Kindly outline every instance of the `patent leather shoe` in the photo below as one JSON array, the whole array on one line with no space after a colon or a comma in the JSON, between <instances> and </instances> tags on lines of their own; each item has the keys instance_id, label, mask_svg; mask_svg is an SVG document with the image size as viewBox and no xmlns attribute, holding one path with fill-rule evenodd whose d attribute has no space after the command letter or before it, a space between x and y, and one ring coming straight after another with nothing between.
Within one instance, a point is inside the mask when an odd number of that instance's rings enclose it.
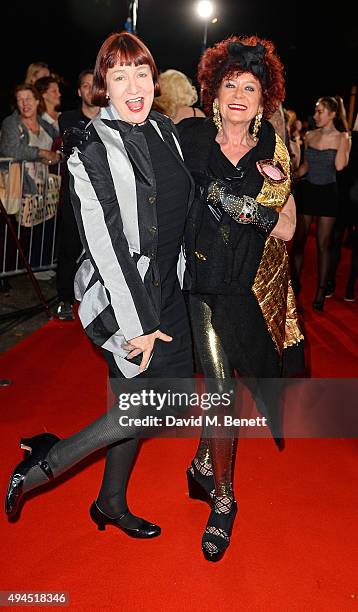
<instances>
[{"instance_id":1,"label":"patent leather shoe","mask_svg":"<svg viewBox=\"0 0 358 612\"><path fill-rule=\"evenodd\" d=\"M103 512L98 506L96 502L93 502L90 508L90 516L97 526L99 531L104 531L107 525L111 525L118 528L131 537L146 539L157 537L161 534L161 528L157 525L151 523L142 518L131 515L128 510L116 517L110 517ZM124 525L122 520L130 515L132 521L136 526L129 527Z\"/></svg>"},{"instance_id":2,"label":"patent leather shoe","mask_svg":"<svg viewBox=\"0 0 358 612\"><path fill-rule=\"evenodd\" d=\"M50 481L54 478L50 467L46 460L49 450L61 439L53 434L45 433L29 438L21 438L19 447L27 451L26 457L17 465L10 478L5 499L5 511L8 516L14 518L18 512L20 502L23 496L23 486L26 476L31 469L36 466L40 467Z\"/></svg>"}]
</instances>

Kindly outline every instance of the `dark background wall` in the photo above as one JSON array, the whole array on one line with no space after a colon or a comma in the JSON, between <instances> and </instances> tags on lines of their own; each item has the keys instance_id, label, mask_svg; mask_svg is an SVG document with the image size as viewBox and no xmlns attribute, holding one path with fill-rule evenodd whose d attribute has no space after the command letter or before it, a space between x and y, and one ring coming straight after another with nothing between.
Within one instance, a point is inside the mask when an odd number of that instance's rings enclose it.
<instances>
[{"instance_id":1,"label":"dark background wall","mask_svg":"<svg viewBox=\"0 0 358 612\"><path fill-rule=\"evenodd\" d=\"M208 45L234 34L256 34L273 40L286 67L287 87L286 107L295 108L301 117L310 114L317 96L340 94L348 105L351 86L358 81L358 27L346 0L337 4L334 13L326 3L273 0L216 0L218 23L208 25ZM64 110L76 105L76 78L81 69L93 66L100 45L109 33L123 29L128 12L128 0L59 0L55 2L13 0L2 7L2 35L0 39L0 50L2 61L2 82L0 98L0 120L11 111L12 91L15 85L23 80L28 63L41 60L46 61L52 70L64 78L62 105ZM138 33L149 46L161 71L173 67L183 71L195 81L196 68L202 47L204 23L197 17L194 0L139 0Z\"/></svg>"}]
</instances>

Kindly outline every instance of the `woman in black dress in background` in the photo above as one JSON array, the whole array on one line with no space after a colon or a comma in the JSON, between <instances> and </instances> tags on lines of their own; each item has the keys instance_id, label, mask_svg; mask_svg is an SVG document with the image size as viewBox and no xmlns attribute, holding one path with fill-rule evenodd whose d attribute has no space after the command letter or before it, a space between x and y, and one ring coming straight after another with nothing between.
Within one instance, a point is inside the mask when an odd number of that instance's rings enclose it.
<instances>
[{"instance_id":1,"label":"woman in black dress in background","mask_svg":"<svg viewBox=\"0 0 358 612\"><path fill-rule=\"evenodd\" d=\"M313 309L323 311L330 263L330 245L333 229L338 212L340 201L336 173L346 167L349 161L350 141L342 98L328 97L318 98L315 109L314 119L318 129L306 132L305 141L304 160L296 173L296 178L307 177L297 184L297 226L292 247L291 259L292 278L296 296L300 288L300 275L303 262L304 249L313 216L317 217L316 241L317 251L317 266L318 270L316 294L312 304Z\"/></svg>"}]
</instances>

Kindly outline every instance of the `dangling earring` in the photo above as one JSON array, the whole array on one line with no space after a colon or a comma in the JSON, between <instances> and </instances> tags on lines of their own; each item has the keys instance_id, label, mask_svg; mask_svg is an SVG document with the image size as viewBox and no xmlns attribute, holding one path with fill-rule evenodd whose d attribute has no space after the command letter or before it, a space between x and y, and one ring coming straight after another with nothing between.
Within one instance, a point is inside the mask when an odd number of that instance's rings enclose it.
<instances>
[{"instance_id":1,"label":"dangling earring","mask_svg":"<svg viewBox=\"0 0 358 612\"><path fill-rule=\"evenodd\" d=\"M258 140L258 136L257 135L261 126L262 113L257 113L255 117L255 119L252 134L252 138L256 141Z\"/></svg>"},{"instance_id":2,"label":"dangling earring","mask_svg":"<svg viewBox=\"0 0 358 612\"><path fill-rule=\"evenodd\" d=\"M220 113L218 101L216 98L213 103L213 120L216 127L219 132L222 128L221 116Z\"/></svg>"}]
</instances>

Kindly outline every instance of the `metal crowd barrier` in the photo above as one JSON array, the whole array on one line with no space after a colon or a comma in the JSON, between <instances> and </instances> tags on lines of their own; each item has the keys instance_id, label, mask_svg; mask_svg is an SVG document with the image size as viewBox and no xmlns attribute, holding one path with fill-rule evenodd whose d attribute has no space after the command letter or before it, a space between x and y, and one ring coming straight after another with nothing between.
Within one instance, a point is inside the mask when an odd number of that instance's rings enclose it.
<instances>
[{"instance_id":1,"label":"metal crowd barrier","mask_svg":"<svg viewBox=\"0 0 358 612\"><path fill-rule=\"evenodd\" d=\"M36 193L29 193L29 184L26 180L26 174L29 162L20 162L5 158L0 158L0 199L28 262L34 272L44 270L54 269L56 265L55 248L57 217L61 179L61 173L60 164L51 167L36 161L37 176L34 180L36 187ZM8 277L26 272L26 267L21 259L19 251L10 236L9 224L5 222L4 213L0 217L0 278Z\"/></svg>"},{"instance_id":2,"label":"metal crowd barrier","mask_svg":"<svg viewBox=\"0 0 358 612\"><path fill-rule=\"evenodd\" d=\"M61 176L61 164L49 166L40 162L20 162L10 158L0 158L0 282L9 277L27 272L41 303L40 307L45 309L50 319L51 315L34 273L56 268L56 239L57 215L60 198Z\"/></svg>"}]
</instances>

